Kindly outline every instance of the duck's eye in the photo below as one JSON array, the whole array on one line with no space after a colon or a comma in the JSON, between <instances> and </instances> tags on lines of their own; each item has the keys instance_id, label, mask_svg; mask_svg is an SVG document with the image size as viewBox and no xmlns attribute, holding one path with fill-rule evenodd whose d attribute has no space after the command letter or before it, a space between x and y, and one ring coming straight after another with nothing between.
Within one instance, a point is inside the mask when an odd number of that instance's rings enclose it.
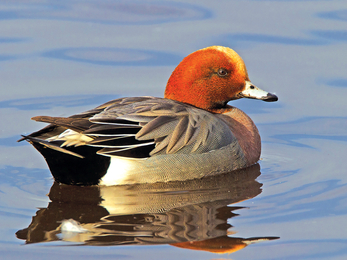
<instances>
[{"instance_id":1,"label":"duck's eye","mask_svg":"<svg viewBox=\"0 0 347 260\"><path fill-rule=\"evenodd\" d=\"M222 68L220 68L217 73L218 73L218 76L222 77L226 77L224 76L228 75L228 71L226 69Z\"/></svg>"}]
</instances>

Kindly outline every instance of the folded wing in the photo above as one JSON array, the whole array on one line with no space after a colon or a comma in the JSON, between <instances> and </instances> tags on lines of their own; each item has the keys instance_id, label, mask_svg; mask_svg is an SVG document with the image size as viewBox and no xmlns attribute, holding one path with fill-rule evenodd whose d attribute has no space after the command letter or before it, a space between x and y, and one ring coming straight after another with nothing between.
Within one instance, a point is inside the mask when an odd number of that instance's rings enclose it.
<instances>
[{"instance_id":1,"label":"folded wing","mask_svg":"<svg viewBox=\"0 0 347 260\"><path fill-rule=\"evenodd\" d=\"M74 147L80 146L101 148L97 153L106 156L122 156L140 158L165 154L180 153L203 153L218 149L232 143L235 138L224 121L210 113L192 106L168 99L148 97L115 99L96 108L67 118L41 116L32 118L37 121L51 123L47 127L24 138L33 141L42 140L41 144L45 144L49 149L56 145L56 150L74 155Z\"/></svg>"}]
</instances>

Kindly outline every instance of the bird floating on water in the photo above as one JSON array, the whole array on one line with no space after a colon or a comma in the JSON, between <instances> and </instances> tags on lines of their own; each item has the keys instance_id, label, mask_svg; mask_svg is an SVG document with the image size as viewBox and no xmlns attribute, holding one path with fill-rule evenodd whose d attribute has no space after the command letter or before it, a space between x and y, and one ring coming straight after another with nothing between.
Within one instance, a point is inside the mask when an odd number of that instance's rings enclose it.
<instances>
[{"instance_id":1,"label":"bird floating on water","mask_svg":"<svg viewBox=\"0 0 347 260\"><path fill-rule=\"evenodd\" d=\"M85 185L114 185L162 182L200 178L244 168L254 164L259 160L261 151L261 141L257 128L249 116L239 109L227 104L231 100L243 98L259 99L265 101L278 101L277 96L260 89L251 83L243 60L235 51L226 47L212 46L197 51L185 57L173 72L167 83L164 98L150 97L129 97L112 100L93 109L68 117L35 116L32 120L49 123L46 127L19 140L28 140L45 158L56 181L64 184Z\"/></svg>"}]
</instances>

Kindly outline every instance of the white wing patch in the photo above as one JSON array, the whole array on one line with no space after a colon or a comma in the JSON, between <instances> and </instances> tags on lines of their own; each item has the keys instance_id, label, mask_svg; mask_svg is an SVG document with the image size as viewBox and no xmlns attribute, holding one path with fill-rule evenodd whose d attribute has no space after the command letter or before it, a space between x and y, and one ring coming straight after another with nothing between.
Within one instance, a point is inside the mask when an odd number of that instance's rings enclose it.
<instances>
[{"instance_id":1,"label":"white wing patch","mask_svg":"<svg viewBox=\"0 0 347 260\"><path fill-rule=\"evenodd\" d=\"M85 145L93 140L94 139L88 136L70 129L67 129L59 135L48 138L47 141L64 141L64 143L60 146L62 147L67 146L78 146Z\"/></svg>"}]
</instances>

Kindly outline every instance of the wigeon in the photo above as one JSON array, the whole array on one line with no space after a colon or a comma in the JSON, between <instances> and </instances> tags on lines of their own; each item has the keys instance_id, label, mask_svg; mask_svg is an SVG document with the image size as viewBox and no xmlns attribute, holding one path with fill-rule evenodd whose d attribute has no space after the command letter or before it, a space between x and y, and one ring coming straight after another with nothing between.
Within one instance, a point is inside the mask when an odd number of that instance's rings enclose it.
<instances>
[{"instance_id":1,"label":"wigeon","mask_svg":"<svg viewBox=\"0 0 347 260\"><path fill-rule=\"evenodd\" d=\"M244 168L254 164L259 160L261 151L261 140L257 128L249 116L239 109L227 104L229 101L241 98L259 99L265 101L278 101L277 96L260 89L250 82L244 61L235 51L226 47L212 46L197 51L185 57L173 72L167 83L164 98L150 97L129 97L112 100L91 110L65 118L61 117L38 116L31 118L36 121L50 123L48 126L21 139L29 141L45 158L56 181L64 184L85 185L114 185L162 182L200 178Z\"/></svg>"}]
</instances>

